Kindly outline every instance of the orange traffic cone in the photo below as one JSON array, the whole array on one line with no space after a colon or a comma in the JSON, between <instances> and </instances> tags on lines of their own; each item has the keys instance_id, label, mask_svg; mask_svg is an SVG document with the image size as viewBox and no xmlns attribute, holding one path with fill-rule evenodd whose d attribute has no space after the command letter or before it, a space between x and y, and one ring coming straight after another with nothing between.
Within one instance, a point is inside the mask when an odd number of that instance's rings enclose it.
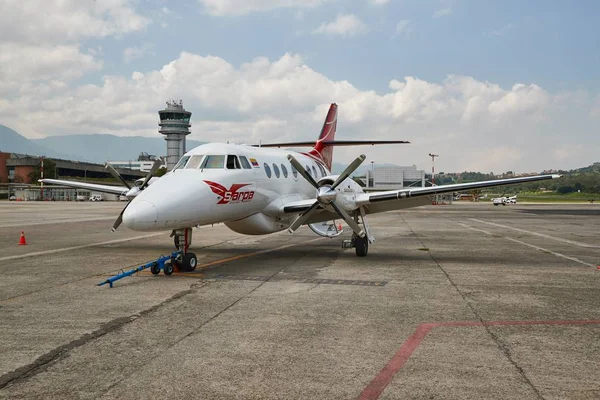
<instances>
[{"instance_id":1,"label":"orange traffic cone","mask_svg":"<svg viewBox=\"0 0 600 400\"><path fill-rule=\"evenodd\" d=\"M341 231L342 229L342 225L340 222L338 226L338 231Z\"/></svg>"},{"instance_id":2,"label":"orange traffic cone","mask_svg":"<svg viewBox=\"0 0 600 400\"><path fill-rule=\"evenodd\" d=\"M24 233L24 231L21 231L21 234L20 239L18 245L27 245L26 239Z\"/></svg>"}]
</instances>

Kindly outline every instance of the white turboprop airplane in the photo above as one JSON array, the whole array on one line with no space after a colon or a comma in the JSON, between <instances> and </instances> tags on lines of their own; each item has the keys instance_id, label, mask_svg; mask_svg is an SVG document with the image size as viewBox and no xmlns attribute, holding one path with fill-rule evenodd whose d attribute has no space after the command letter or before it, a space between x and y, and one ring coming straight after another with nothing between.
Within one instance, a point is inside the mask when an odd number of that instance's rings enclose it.
<instances>
[{"instance_id":1,"label":"white turboprop airplane","mask_svg":"<svg viewBox=\"0 0 600 400\"><path fill-rule=\"evenodd\" d=\"M349 177L365 159L365 155L360 155L339 175L332 175L331 170L333 147L338 146L408 143L404 141L335 141L337 121L337 105L332 103L317 142L278 143L258 146L216 143L204 144L186 152L172 171L159 178L151 177L160 163L155 165L146 178L138 180L132 189L116 172L112 171L127 186L121 187L42 178L43 183L56 184L127 196L130 200L113 225L113 231L122 223L130 229L138 231L156 231L171 230L176 246L182 253L177 266L184 271L194 270L197 262L196 255L188 251L192 237L192 227L222 223L235 232L251 235L269 234L287 229L291 233L306 223L317 235L328 237L340 236L341 231L328 222L341 217L353 231L352 238L343 242L343 247L354 247L357 256L365 256L374 238L367 222L367 215L382 212L431 204L430 196L436 194L557 178L561 175L543 175L429 187L408 188L378 192L365 193L359 185ZM313 146L310 151L303 153L279 148L287 146Z\"/></svg>"}]
</instances>

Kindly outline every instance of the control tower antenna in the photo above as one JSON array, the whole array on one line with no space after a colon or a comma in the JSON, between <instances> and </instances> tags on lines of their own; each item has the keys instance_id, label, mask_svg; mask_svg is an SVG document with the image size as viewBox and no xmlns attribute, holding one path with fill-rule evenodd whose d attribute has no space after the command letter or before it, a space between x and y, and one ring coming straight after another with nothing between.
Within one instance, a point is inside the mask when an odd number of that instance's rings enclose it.
<instances>
[{"instance_id":1,"label":"control tower antenna","mask_svg":"<svg viewBox=\"0 0 600 400\"><path fill-rule=\"evenodd\" d=\"M186 151L186 136L191 133L189 128L191 127L190 121L192 113L184 109L182 100L177 101L173 100L166 101L166 108L158 112L160 120L159 125L159 133L162 134L167 142L167 171L171 171Z\"/></svg>"}]
</instances>

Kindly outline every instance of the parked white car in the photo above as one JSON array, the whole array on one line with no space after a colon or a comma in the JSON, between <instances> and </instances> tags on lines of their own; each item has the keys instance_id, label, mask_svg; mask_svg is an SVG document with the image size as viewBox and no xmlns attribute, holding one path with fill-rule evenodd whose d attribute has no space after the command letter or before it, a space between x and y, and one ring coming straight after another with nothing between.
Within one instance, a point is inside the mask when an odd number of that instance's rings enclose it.
<instances>
[{"instance_id":1,"label":"parked white car","mask_svg":"<svg viewBox=\"0 0 600 400\"><path fill-rule=\"evenodd\" d=\"M102 201L104 200L102 195L98 194L96 195L94 195L90 196L89 201Z\"/></svg>"}]
</instances>

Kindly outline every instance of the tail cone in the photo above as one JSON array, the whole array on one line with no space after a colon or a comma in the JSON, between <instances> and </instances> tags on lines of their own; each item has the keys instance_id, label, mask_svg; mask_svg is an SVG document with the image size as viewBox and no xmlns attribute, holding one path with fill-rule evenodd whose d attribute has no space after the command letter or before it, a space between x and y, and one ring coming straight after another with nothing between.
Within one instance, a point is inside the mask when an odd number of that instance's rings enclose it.
<instances>
[{"instance_id":1,"label":"tail cone","mask_svg":"<svg viewBox=\"0 0 600 400\"><path fill-rule=\"evenodd\" d=\"M20 239L18 245L27 245L26 239L24 233L24 231L21 231L21 234Z\"/></svg>"}]
</instances>

